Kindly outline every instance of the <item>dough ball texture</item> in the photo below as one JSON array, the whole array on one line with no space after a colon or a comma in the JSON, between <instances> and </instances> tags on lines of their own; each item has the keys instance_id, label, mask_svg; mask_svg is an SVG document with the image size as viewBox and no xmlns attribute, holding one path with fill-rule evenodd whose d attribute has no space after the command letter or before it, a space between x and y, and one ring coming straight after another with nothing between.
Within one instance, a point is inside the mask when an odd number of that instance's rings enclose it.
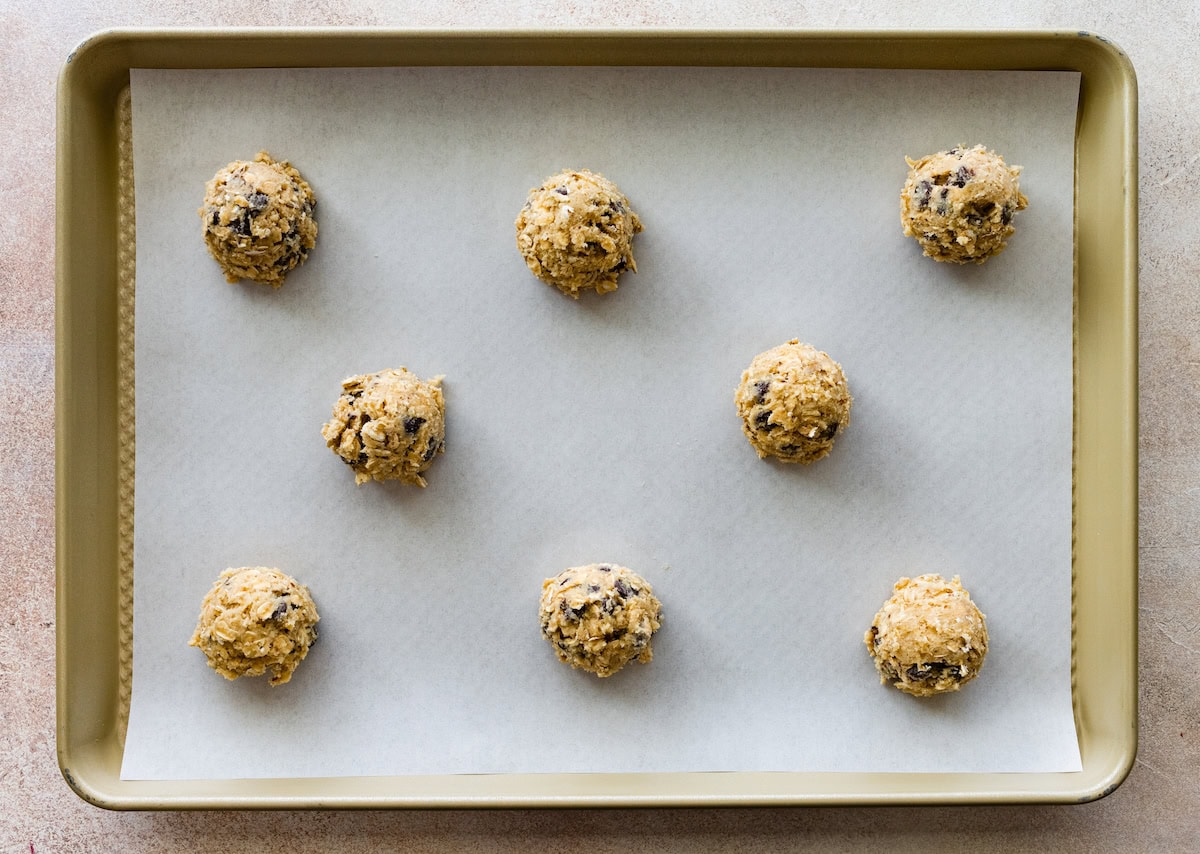
<instances>
[{"instance_id":1,"label":"dough ball texture","mask_svg":"<svg viewBox=\"0 0 1200 854\"><path fill-rule=\"evenodd\" d=\"M928 156L916 161L906 158L910 168L901 196L901 218L904 234L915 238L926 255L936 260L964 264L969 262L980 263L1002 251L1014 231L1013 220L1015 213L1027 207L1028 200L1019 190L1020 166L1007 166L1001 156L978 145L972 148L960 147Z\"/></svg>"},{"instance_id":2,"label":"dough ball texture","mask_svg":"<svg viewBox=\"0 0 1200 854\"><path fill-rule=\"evenodd\" d=\"M304 261L315 244L317 225L313 215L316 202L311 188L288 161L276 161L264 150L252 161L234 161L222 169L207 183L204 203L199 212L203 222L203 234L210 253L220 266L229 282L247 279L280 287L287 273Z\"/></svg>"},{"instance_id":3,"label":"dough ball texture","mask_svg":"<svg viewBox=\"0 0 1200 854\"><path fill-rule=\"evenodd\" d=\"M631 245L633 235L644 230L641 221L617 186L601 175L583 170L565 171L546 179L540 187L534 188L516 220L517 245L529 268L538 278L576 299L582 290L593 289L602 294L617 289L618 276L625 270L637 272Z\"/></svg>"},{"instance_id":4,"label":"dough ball texture","mask_svg":"<svg viewBox=\"0 0 1200 854\"><path fill-rule=\"evenodd\" d=\"M540 623L544 637L550 642L561 661L604 678L616 673L631 661L650 662L652 658L651 639L662 623L661 605L647 581L628 568L614 564L600 563L566 569L557 576L544 580L540 602Z\"/></svg>"},{"instance_id":5,"label":"dough ball texture","mask_svg":"<svg viewBox=\"0 0 1200 854\"><path fill-rule=\"evenodd\" d=\"M288 682L316 639L317 610L308 589L278 569L262 567L244 567L225 570L204 598L197 626L189 643L205 652L210 667L230 681L242 676L259 676L270 671L269 685L276 686Z\"/></svg>"},{"instance_id":6,"label":"dough ball texture","mask_svg":"<svg viewBox=\"0 0 1200 854\"><path fill-rule=\"evenodd\" d=\"M334 405L331 420L322 426L322 434L328 446L354 471L357 485L372 480L396 480L422 487L427 483L421 475L431 464L436 455L444 452L445 410L441 375L427 382L402 367L351 377L342 382L342 393Z\"/></svg>"},{"instance_id":7,"label":"dough ball texture","mask_svg":"<svg viewBox=\"0 0 1200 854\"><path fill-rule=\"evenodd\" d=\"M760 458L773 457L785 462L808 464L823 458L832 450L835 439L849 424L852 401L842 367L824 352L794 339L757 355L743 374L735 395L738 414L742 419L744 432Z\"/></svg>"},{"instance_id":8,"label":"dough ball texture","mask_svg":"<svg viewBox=\"0 0 1200 854\"><path fill-rule=\"evenodd\" d=\"M893 594L878 612L864 639L883 682L913 696L926 697L957 690L978 675L988 649L988 636L984 617L956 576L948 582L938 574L928 574L913 578L901 578L895 585Z\"/></svg>"}]
</instances>

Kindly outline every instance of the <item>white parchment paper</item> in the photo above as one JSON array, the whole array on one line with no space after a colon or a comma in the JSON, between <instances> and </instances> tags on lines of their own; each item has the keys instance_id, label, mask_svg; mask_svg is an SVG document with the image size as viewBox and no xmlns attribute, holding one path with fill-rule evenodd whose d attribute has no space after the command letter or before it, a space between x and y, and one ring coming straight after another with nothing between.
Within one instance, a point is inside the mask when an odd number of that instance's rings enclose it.
<instances>
[{"instance_id":1,"label":"white parchment paper","mask_svg":"<svg viewBox=\"0 0 1200 854\"><path fill-rule=\"evenodd\" d=\"M137 438L134 682L122 777L144 779L476 773L731 770L983 772L1079 770L1070 688L1073 139L1079 77L1066 73L965 73L663 68L406 68L366 70L135 71L133 76L137 238ZM639 269L614 294L573 301L531 277L515 248L513 220L529 188L562 167L599 170L623 188L647 227L634 243ZM197 209L212 173L263 148L296 164L317 193L318 247L281 290L226 282L204 248ZM900 233L898 199L909 156L979 141L1025 167L1021 185L1031 202L1007 251L980 267L936 264ZM932 571L959 575L988 616L992 646L981 678L956 694L921 702L880 685L861 637L898 577ZM428 473L429 488L355 483L319 436L345 376L397 366L447 378L448 450ZM203 595L226 566L276 565L310 586L321 613L320 640L288 686L220 679L188 643ZM844 365L855 399L851 424L828 459L808 468L759 461L741 434L732 392L753 355L795 336L826 350ZM620 561L645 575L665 605L653 663L601 680L558 663L537 629L541 579L591 561Z\"/></svg>"}]
</instances>

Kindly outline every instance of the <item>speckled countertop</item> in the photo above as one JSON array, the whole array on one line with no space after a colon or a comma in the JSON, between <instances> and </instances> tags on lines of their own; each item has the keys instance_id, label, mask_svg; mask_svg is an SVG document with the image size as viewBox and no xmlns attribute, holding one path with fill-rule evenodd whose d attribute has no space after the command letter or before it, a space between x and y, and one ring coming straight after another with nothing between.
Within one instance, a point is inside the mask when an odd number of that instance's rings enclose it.
<instances>
[{"instance_id":1,"label":"speckled countertop","mask_svg":"<svg viewBox=\"0 0 1200 854\"><path fill-rule=\"evenodd\" d=\"M517 0L278 0L274 2L93 0L9 0L0 7L0 72L5 94L0 103L0 189L0 526L0 854L65 851L260 851L665 850L682 852L816 850L1188 851L1200 843L1200 580L1200 418L1200 264L1189 251L1200 242L1200 83L1200 7L1189 0L1153 0L1147 3L1015 0L919 7L884 2L831 4L800 0ZM257 26L363 25L490 28L648 26L652 27L897 29L1060 28L1092 30L1111 38L1129 54L1138 73L1140 106L1140 748L1135 768L1117 792L1091 805L1062 807L326 813L111 813L92 807L70 792L56 768L54 726L54 139L56 75L69 50L94 30L131 26Z\"/></svg>"}]
</instances>

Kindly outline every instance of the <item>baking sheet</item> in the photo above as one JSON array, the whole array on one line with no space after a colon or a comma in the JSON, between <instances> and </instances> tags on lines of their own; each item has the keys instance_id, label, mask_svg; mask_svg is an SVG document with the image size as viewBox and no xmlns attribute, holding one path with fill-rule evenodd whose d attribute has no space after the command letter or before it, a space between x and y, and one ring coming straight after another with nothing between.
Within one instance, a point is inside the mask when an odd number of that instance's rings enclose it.
<instances>
[{"instance_id":1,"label":"baking sheet","mask_svg":"<svg viewBox=\"0 0 1200 854\"><path fill-rule=\"evenodd\" d=\"M437 69L133 72L138 245L134 689L122 776L129 780L534 771L752 770L1061 771L1080 768L1070 699L1071 223L1076 74L816 71L797 69ZM648 227L634 242L640 270L609 297L572 302L531 278L513 247L512 222L528 188L564 166L596 168L621 184ZM221 164L265 148L296 163L318 193L319 248L281 291L224 282L200 241L197 209L204 182ZM935 265L899 234L897 194L909 156L978 139L1025 166L1022 187L1032 200L1009 251L978 269ZM993 644L983 677L958 695L921 703L879 686L860 637L897 576L924 571L959 572L988 615ZM373 484L359 488L318 436L344 375L398 365L447 376L449 446L423 491ZM311 586L322 613L322 639L288 686L222 681L187 643L203 593L225 565L276 564ZM852 425L830 458L807 470L762 463L749 451L733 413L732 388L753 354L796 335L828 350L845 365L856 400ZM601 681L558 665L536 629L539 581L571 563L622 561L648 576L667 609L653 664ZM912 732L935 733L938 749L912 754Z\"/></svg>"}]
</instances>

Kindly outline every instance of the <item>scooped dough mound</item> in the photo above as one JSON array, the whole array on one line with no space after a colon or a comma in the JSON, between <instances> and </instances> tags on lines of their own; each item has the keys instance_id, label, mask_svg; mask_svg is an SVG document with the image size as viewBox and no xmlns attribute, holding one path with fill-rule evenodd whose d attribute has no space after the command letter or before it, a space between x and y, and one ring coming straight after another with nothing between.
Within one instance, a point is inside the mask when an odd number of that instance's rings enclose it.
<instances>
[{"instance_id":1,"label":"scooped dough mound","mask_svg":"<svg viewBox=\"0 0 1200 854\"><path fill-rule=\"evenodd\" d=\"M760 458L775 457L784 462L808 464L823 458L832 450L835 438L849 423L852 401L842 367L824 352L793 339L755 357L743 375L735 396L738 412L743 421L743 430Z\"/></svg>"},{"instance_id":2,"label":"scooped dough mound","mask_svg":"<svg viewBox=\"0 0 1200 854\"><path fill-rule=\"evenodd\" d=\"M593 288L601 294L618 289L617 279L624 270L637 272L631 246L632 237L643 230L641 221L617 186L601 175L583 170L565 171L546 179L541 186L532 190L516 221L517 245L529 268L538 278L577 299L581 291Z\"/></svg>"},{"instance_id":3,"label":"scooped dough mound","mask_svg":"<svg viewBox=\"0 0 1200 854\"><path fill-rule=\"evenodd\" d=\"M445 410L441 375L425 382L402 367L348 378L342 382L343 391L334 405L331 420L322 426L322 434L328 446L354 471L357 485L372 480L396 480L422 487L427 483L421 475L431 464L436 455L444 452Z\"/></svg>"},{"instance_id":4,"label":"scooped dough mound","mask_svg":"<svg viewBox=\"0 0 1200 854\"><path fill-rule=\"evenodd\" d=\"M928 574L913 578L902 578L895 583L893 595L878 612L864 639L883 682L913 696L926 697L957 690L978 675L987 651L988 641L985 619L956 576L948 582L938 574Z\"/></svg>"},{"instance_id":5,"label":"scooped dough mound","mask_svg":"<svg viewBox=\"0 0 1200 854\"><path fill-rule=\"evenodd\" d=\"M280 287L287 273L304 261L315 244L318 223L312 218L316 202L312 190L292 165L286 161L276 161L264 150L252 161L234 161L222 169L207 183L204 203L199 212L202 218L204 238L210 253L222 268L229 283L247 279Z\"/></svg>"},{"instance_id":6,"label":"scooped dough mound","mask_svg":"<svg viewBox=\"0 0 1200 854\"><path fill-rule=\"evenodd\" d=\"M1015 230L1012 223L1015 213L1027 207L1027 199L1019 190L1020 166L1007 166L1000 155L977 144L974 148L960 147L928 156L916 161L906 158L911 169L901 195L901 218L904 234L915 238L926 255L936 260L964 264L969 262L980 263L1002 251Z\"/></svg>"},{"instance_id":7,"label":"scooped dough mound","mask_svg":"<svg viewBox=\"0 0 1200 854\"><path fill-rule=\"evenodd\" d=\"M661 604L646 581L628 568L614 564L602 563L569 568L553 578L544 580L540 604L540 621L543 635L552 644L560 661L603 677L611 676L633 660L648 664L652 658L651 638L661 625Z\"/></svg>"},{"instance_id":8,"label":"scooped dough mound","mask_svg":"<svg viewBox=\"0 0 1200 854\"><path fill-rule=\"evenodd\" d=\"M287 683L317 637L315 626L319 619L315 604L307 588L276 568L244 567L225 570L204 598L197 626L189 643L205 652L210 667L230 681L242 676L259 676L270 671L269 685L275 686Z\"/></svg>"}]
</instances>

